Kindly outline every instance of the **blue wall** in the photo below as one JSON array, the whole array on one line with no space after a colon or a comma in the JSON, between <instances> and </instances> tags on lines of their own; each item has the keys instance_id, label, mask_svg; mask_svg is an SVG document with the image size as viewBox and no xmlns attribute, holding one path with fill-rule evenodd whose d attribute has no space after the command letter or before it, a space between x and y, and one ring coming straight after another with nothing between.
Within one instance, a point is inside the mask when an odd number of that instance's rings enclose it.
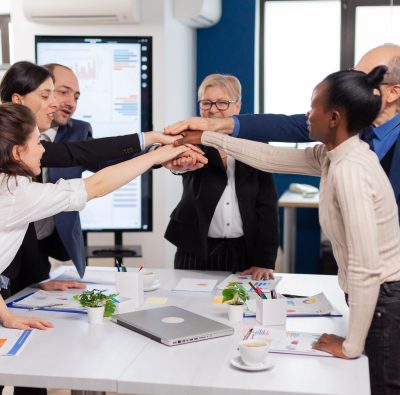
<instances>
[{"instance_id":1,"label":"blue wall","mask_svg":"<svg viewBox=\"0 0 400 395\"><path fill-rule=\"evenodd\" d=\"M227 73L235 75L240 79L243 89L242 102L242 113L254 113L254 62L255 28L255 14L256 0L222 0L223 9L220 22L211 28L197 30L197 87L205 76L211 73ZM298 209L297 255L296 253L297 272L308 273L318 273L320 250L320 234L317 209ZM289 175L276 175L275 179L279 195L283 193L293 181L319 186L319 178ZM282 209L280 209L281 221L281 235L282 233Z\"/></svg>"}]
</instances>

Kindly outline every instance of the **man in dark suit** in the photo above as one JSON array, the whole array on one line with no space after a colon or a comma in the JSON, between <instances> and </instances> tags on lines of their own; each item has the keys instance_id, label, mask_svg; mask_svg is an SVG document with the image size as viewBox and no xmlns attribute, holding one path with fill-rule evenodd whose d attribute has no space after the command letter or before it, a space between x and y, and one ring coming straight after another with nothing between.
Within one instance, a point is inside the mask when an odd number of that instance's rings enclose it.
<instances>
[{"instance_id":1,"label":"man in dark suit","mask_svg":"<svg viewBox=\"0 0 400 395\"><path fill-rule=\"evenodd\" d=\"M166 239L178 247L175 257L175 269L215 270L250 273L254 279L269 278L275 266L278 244L277 196L272 175L252 168L227 156L226 152L209 147L201 147L208 159L208 165L198 170L183 174L183 195L178 205L172 213L165 235ZM238 114L241 107L241 85L238 79L232 75L212 74L205 78L199 88L198 95L201 116L208 118L216 118Z\"/></svg>"},{"instance_id":2,"label":"man in dark suit","mask_svg":"<svg viewBox=\"0 0 400 395\"><path fill-rule=\"evenodd\" d=\"M393 188L398 206L400 207L400 80L400 47L392 44L386 44L371 50L364 55L356 65L354 69L368 72L378 65L388 65L388 72L381 87L382 101L382 107L379 115L372 126L360 132L360 138L369 143L371 148L376 152ZM304 142L310 141L306 115L302 114L289 116L274 114L251 114L249 115L240 115L223 119L213 119L193 118L180 122L166 129L167 133L175 134L180 133L186 129L193 130L218 130L236 137L259 141ZM199 134L192 133L182 141L196 143L200 141Z\"/></svg>"}]
</instances>

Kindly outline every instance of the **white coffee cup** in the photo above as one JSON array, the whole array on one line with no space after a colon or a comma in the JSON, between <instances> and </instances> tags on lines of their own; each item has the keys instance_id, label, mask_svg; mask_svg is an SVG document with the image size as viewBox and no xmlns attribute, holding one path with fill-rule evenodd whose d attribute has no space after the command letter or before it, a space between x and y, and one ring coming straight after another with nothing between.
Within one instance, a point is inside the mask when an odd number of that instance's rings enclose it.
<instances>
[{"instance_id":1,"label":"white coffee cup","mask_svg":"<svg viewBox=\"0 0 400 395\"><path fill-rule=\"evenodd\" d=\"M269 344L262 340L245 340L239 343L239 351L242 359L245 364L249 366L255 366L259 365L264 362L267 356L269 348Z\"/></svg>"},{"instance_id":2,"label":"white coffee cup","mask_svg":"<svg viewBox=\"0 0 400 395\"><path fill-rule=\"evenodd\" d=\"M155 272L147 271L143 272L144 286L146 288L152 287L153 285L157 280L157 276Z\"/></svg>"}]
</instances>

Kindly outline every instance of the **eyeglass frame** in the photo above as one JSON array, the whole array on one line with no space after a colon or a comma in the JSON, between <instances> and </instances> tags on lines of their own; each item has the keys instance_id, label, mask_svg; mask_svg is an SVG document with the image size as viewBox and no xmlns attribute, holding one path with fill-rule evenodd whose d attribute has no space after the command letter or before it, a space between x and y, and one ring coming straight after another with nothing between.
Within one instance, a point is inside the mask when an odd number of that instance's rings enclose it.
<instances>
[{"instance_id":1,"label":"eyeglass frame","mask_svg":"<svg viewBox=\"0 0 400 395\"><path fill-rule=\"evenodd\" d=\"M206 111L210 111L214 105L219 111L225 111L229 108L230 104L236 103L239 101L237 100L219 100L215 101L207 100L198 100L198 102L200 109ZM224 109L219 108L217 103L221 103L221 102L227 105L226 108L222 108ZM206 102L210 104L209 108L202 108L202 103Z\"/></svg>"}]
</instances>

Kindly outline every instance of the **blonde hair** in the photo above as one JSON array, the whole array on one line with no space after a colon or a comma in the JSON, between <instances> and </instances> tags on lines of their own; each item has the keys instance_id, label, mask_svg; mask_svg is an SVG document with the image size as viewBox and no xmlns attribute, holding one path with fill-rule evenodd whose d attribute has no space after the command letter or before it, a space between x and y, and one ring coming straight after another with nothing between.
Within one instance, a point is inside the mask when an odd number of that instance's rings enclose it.
<instances>
[{"instance_id":1,"label":"blonde hair","mask_svg":"<svg viewBox=\"0 0 400 395\"><path fill-rule=\"evenodd\" d=\"M214 87L216 86L224 88L232 100L241 101L241 90L242 90L240 81L236 77L232 75L220 74L211 74L204 78L198 89L198 100L202 100L204 96L205 90L210 87Z\"/></svg>"}]
</instances>

